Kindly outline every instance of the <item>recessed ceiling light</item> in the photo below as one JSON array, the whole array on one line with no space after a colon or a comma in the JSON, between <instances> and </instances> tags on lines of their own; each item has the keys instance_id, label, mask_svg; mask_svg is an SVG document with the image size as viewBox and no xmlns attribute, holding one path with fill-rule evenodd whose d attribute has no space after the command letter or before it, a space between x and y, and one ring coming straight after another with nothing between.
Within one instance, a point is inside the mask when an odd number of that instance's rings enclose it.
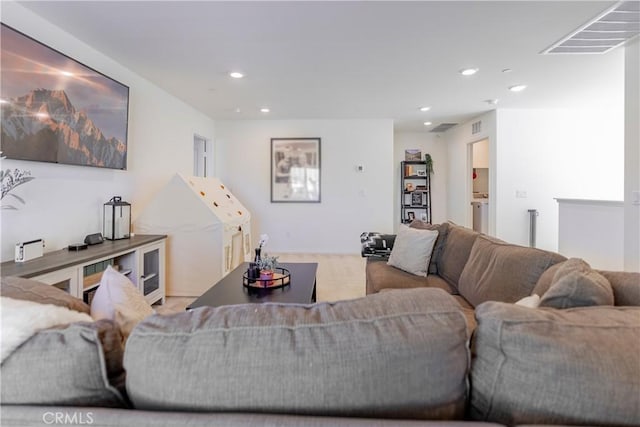
<instances>
[{"instance_id":1,"label":"recessed ceiling light","mask_svg":"<svg viewBox=\"0 0 640 427\"><path fill-rule=\"evenodd\" d=\"M501 70L503 74L504 73L508 73L512 71L512 69L508 68L503 69Z\"/></svg>"},{"instance_id":2,"label":"recessed ceiling light","mask_svg":"<svg viewBox=\"0 0 640 427\"><path fill-rule=\"evenodd\" d=\"M228 75L233 78L239 79L244 77L244 74L239 72L232 72Z\"/></svg>"},{"instance_id":3,"label":"recessed ceiling light","mask_svg":"<svg viewBox=\"0 0 640 427\"><path fill-rule=\"evenodd\" d=\"M425 107L420 107L419 110L423 112L429 111L432 108L428 106L423 106Z\"/></svg>"},{"instance_id":4,"label":"recessed ceiling light","mask_svg":"<svg viewBox=\"0 0 640 427\"><path fill-rule=\"evenodd\" d=\"M270 111L270 109L268 108L262 108L259 110L263 113L269 113Z\"/></svg>"},{"instance_id":5,"label":"recessed ceiling light","mask_svg":"<svg viewBox=\"0 0 640 427\"><path fill-rule=\"evenodd\" d=\"M523 84L517 84L519 85L514 85L509 87L509 91L510 90L514 92L519 92L525 90L527 86Z\"/></svg>"},{"instance_id":6,"label":"recessed ceiling light","mask_svg":"<svg viewBox=\"0 0 640 427\"><path fill-rule=\"evenodd\" d=\"M61 74L68 77L72 77L73 75L74 74L68 71L60 71L60 75Z\"/></svg>"},{"instance_id":7,"label":"recessed ceiling light","mask_svg":"<svg viewBox=\"0 0 640 427\"><path fill-rule=\"evenodd\" d=\"M429 126L432 125L432 122L428 121L423 123L425 126Z\"/></svg>"},{"instance_id":8,"label":"recessed ceiling light","mask_svg":"<svg viewBox=\"0 0 640 427\"><path fill-rule=\"evenodd\" d=\"M475 74L478 70L478 68L464 68L466 69L462 69L458 72L464 76L470 76Z\"/></svg>"}]
</instances>

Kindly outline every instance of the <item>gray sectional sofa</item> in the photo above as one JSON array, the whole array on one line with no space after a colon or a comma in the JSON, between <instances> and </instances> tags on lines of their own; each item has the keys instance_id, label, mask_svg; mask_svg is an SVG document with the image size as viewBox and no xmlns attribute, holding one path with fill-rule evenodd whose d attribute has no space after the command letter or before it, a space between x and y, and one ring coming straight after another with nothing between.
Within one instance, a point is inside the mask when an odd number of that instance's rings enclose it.
<instances>
[{"instance_id":1,"label":"gray sectional sofa","mask_svg":"<svg viewBox=\"0 0 640 427\"><path fill-rule=\"evenodd\" d=\"M203 308L168 316L154 315L140 322L124 344L114 322L79 323L37 332L2 363L2 426L67 424L111 426L454 426L571 425L640 426L640 274L602 272L614 290L597 297L615 299L615 304L573 308L530 308L512 304L535 290L553 294L560 271L570 263L558 254L510 245L450 224L441 226L428 277L417 277L388 265L384 260L369 258L367 265L367 296L359 299L309 305L261 304ZM2 295L33 300L38 285L3 278ZM55 295L56 304L83 308L69 296ZM574 284L592 274L581 267ZM564 304L568 297L556 296L549 303ZM578 302L590 301L588 296L576 291ZM29 293L14 292L30 285Z\"/></svg>"}]
</instances>

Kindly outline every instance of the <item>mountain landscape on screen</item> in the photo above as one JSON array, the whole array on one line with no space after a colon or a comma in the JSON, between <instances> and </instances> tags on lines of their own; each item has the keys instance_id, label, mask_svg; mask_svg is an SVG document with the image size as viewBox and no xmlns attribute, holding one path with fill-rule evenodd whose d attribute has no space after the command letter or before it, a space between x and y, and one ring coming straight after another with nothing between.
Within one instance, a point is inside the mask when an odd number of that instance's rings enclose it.
<instances>
[{"instance_id":1,"label":"mountain landscape on screen","mask_svg":"<svg viewBox=\"0 0 640 427\"><path fill-rule=\"evenodd\" d=\"M125 169L127 148L125 143L114 137L106 137L84 111L76 111L64 90L35 89L23 96L2 103L2 152L7 158L84 165L120 169Z\"/></svg>"}]
</instances>

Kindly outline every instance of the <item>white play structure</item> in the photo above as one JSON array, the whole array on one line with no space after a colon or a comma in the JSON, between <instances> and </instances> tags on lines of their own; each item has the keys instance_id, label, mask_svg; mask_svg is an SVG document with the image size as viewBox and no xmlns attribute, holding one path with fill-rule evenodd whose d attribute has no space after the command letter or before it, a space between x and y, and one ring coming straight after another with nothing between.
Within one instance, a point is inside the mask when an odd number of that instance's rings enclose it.
<instances>
[{"instance_id":1,"label":"white play structure","mask_svg":"<svg viewBox=\"0 0 640 427\"><path fill-rule=\"evenodd\" d=\"M162 190L158 193L134 222L134 232L140 234L164 234L168 235L166 260L167 280L166 294L170 296L199 296L244 261L252 261L251 226L251 216L247 209L231 194L223 183L216 178L186 177L177 173Z\"/></svg>"}]
</instances>

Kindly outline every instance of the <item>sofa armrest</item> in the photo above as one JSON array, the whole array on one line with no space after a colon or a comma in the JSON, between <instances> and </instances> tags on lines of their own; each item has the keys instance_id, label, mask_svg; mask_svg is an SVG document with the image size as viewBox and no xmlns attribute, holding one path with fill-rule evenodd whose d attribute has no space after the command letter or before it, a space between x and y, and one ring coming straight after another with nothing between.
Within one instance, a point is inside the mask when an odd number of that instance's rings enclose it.
<instances>
[{"instance_id":1,"label":"sofa armrest","mask_svg":"<svg viewBox=\"0 0 640 427\"><path fill-rule=\"evenodd\" d=\"M384 234L377 232L364 232L360 235L361 247L361 257L375 257L388 258L390 254L394 244L396 236L395 234Z\"/></svg>"}]
</instances>

